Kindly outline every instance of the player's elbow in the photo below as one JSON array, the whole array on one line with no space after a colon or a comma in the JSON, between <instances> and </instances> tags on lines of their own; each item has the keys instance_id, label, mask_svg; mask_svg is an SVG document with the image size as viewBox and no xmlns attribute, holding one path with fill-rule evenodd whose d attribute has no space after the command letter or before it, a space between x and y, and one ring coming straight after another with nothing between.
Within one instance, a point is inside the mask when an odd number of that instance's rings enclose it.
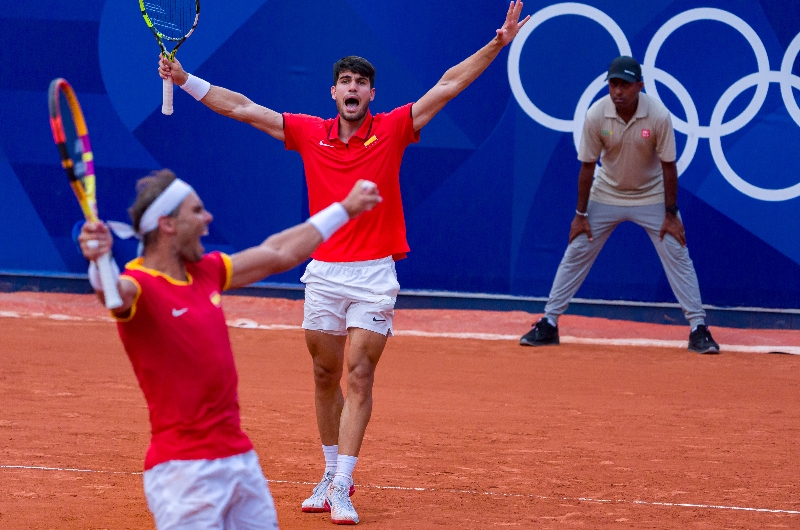
<instances>
[{"instance_id":1,"label":"player's elbow","mask_svg":"<svg viewBox=\"0 0 800 530\"><path fill-rule=\"evenodd\" d=\"M456 79L448 79L444 78L438 83L436 92L438 97L442 102L442 106L458 95L461 92L469 85L462 80Z\"/></svg>"},{"instance_id":2,"label":"player's elbow","mask_svg":"<svg viewBox=\"0 0 800 530\"><path fill-rule=\"evenodd\" d=\"M271 265L270 270L271 270L270 275L282 273L292 269L304 261L307 257L300 256L290 253L281 253L275 256L276 258Z\"/></svg>"},{"instance_id":3,"label":"player's elbow","mask_svg":"<svg viewBox=\"0 0 800 530\"><path fill-rule=\"evenodd\" d=\"M270 255L269 264L270 274L278 274L290 270L298 265L308 258L308 255L298 251L290 245L274 245L270 250L269 257Z\"/></svg>"}]
</instances>

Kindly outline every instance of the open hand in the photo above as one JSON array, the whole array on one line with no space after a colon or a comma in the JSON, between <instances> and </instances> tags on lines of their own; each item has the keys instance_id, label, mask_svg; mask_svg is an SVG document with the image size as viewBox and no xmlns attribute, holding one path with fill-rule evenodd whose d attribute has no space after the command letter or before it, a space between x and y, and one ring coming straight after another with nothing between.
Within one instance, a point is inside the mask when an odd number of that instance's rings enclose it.
<instances>
[{"instance_id":1,"label":"open hand","mask_svg":"<svg viewBox=\"0 0 800 530\"><path fill-rule=\"evenodd\" d=\"M523 2L520 0L513 0L510 4L504 24L500 29L496 30L498 42L503 46L509 44L514 38L525 23L530 19L530 15L526 16L526 18L519 22L519 18L523 7Z\"/></svg>"}]
</instances>

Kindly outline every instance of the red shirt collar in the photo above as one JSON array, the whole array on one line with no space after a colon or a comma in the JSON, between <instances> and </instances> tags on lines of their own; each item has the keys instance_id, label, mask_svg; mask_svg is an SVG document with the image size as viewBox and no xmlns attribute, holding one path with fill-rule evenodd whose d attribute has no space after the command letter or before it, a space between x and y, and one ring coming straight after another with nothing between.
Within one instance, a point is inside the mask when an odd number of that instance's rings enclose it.
<instances>
[{"instance_id":1,"label":"red shirt collar","mask_svg":"<svg viewBox=\"0 0 800 530\"><path fill-rule=\"evenodd\" d=\"M373 121L373 117L368 108L364 121L353 137L357 137L365 140L368 138L371 131ZM339 140L338 127L340 117L338 115L333 121L332 125L328 132L328 140Z\"/></svg>"}]
</instances>

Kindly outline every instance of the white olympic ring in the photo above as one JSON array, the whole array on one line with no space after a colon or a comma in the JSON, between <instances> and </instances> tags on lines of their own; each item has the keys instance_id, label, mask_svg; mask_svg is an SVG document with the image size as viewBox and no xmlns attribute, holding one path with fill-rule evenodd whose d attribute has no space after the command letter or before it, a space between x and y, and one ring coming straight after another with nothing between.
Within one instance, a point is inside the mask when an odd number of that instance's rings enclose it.
<instances>
[{"instance_id":1,"label":"white olympic ring","mask_svg":"<svg viewBox=\"0 0 800 530\"><path fill-rule=\"evenodd\" d=\"M686 145L677 162L679 176L690 165L701 137L709 139L711 154L718 168L727 182L744 195L763 201L786 201L800 196L800 183L781 189L764 189L746 182L729 165L722 150L721 138L740 130L756 116L765 101L771 83L779 83L784 105L795 123L800 127L800 107L795 100L792 88L800 89L800 77L792 74L792 67L800 51L800 33L795 37L787 48L779 71L771 71L766 48L756 32L742 19L724 10L709 8L699 8L689 10L671 18L656 32L647 48L642 66L644 79L651 80L645 91L655 99L661 101L655 81L662 83L677 97L686 115L685 121L670 112L675 130L687 135ZM749 43L755 54L758 71L739 80L725 91L716 105L708 126L701 126L696 106L685 87L671 75L655 66L657 56L662 46L670 35L685 24L701 20L709 20L723 23L738 31ZM543 112L534 105L523 88L520 75L520 59L523 46L532 32L545 21L561 15L577 15L587 17L600 24L613 38L621 55L631 55L631 49L626 37L616 22L600 10L585 4L568 2L551 5L535 13L513 41L509 52L508 74L512 92L521 108L536 122L552 130L572 133L575 146L579 146L585 114L594 98L606 86L605 71L592 81L579 99L572 120L557 119ZM737 96L752 86L757 86L753 99L741 113L727 122L723 122L726 111Z\"/></svg>"},{"instance_id":2,"label":"white olympic ring","mask_svg":"<svg viewBox=\"0 0 800 530\"><path fill-rule=\"evenodd\" d=\"M573 3L561 3L544 8L532 16L515 38L509 51L508 72L511 87L516 99L529 116L539 123L553 130L564 132L572 132L574 128L574 120L563 120L551 117L540 110L533 104L526 94L521 82L519 71L519 62L522 49L529 35L542 23L557 16L570 14L584 16L597 22L607 30L613 38L621 55L631 55L631 49L626 37L620 27L607 15L598 9L583 4Z\"/></svg>"}]
</instances>

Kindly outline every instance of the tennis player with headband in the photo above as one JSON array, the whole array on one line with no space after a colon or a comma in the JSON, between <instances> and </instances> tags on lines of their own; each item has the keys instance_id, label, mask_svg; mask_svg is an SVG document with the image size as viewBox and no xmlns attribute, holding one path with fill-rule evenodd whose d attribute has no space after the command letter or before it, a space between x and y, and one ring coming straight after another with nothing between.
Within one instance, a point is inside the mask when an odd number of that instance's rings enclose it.
<instances>
[{"instance_id":1,"label":"tennis player with headband","mask_svg":"<svg viewBox=\"0 0 800 530\"><path fill-rule=\"evenodd\" d=\"M334 64L331 94L339 114L332 119L278 112L254 103L243 95L214 85L184 72L179 61L159 60L159 73L163 79L169 79L217 113L245 122L285 143L286 149L300 152L304 165L312 215L360 178L374 180L382 191L385 203L336 234L316 251L301 280L306 284L303 328L314 366L316 416L326 464L322 479L302 506L304 512L330 511L333 523L354 524L360 520L349 498L353 491L352 475L372 409L372 390L376 366L391 334L393 311L399 289L394 263L409 252L398 177L403 153L408 145L419 141L419 131L452 99L478 78L529 19L519 20L524 3L517 0L510 3L503 25L488 44L446 72L436 85L417 101L374 116L368 108L375 95L375 68L362 57L348 56ZM345 344L349 340L346 401L341 390Z\"/></svg>"},{"instance_id":2,"label":"tennis player with headband","mask_svg":"<svg viewBox=\"0 0 800 530\"><path fill-rule=\"evenodd\" d=\"M261 244L229 256L219 252L205 253L201 240L213 219L194 190L168 170L162 170L137 182L138 197L129 211L134 229L143 241L143 255L127 264L124 273L116 272L123 305L112 312L118 323L118 331L148 405L153 436L145 458L144 487L147 501L158 529L193 528L277 529L278 525L273 501L250 440L241 429L237 391L238 381L220 295L224 290L240 287L287 270L305 261L317 247L352 219L382 202L375 184L359 180L341 202L333 202L305 222L270 237ZM91 261L111 250L112 237L105 223L85 223L78 239L84 256ZM93 260L88 276L102 302L102 287Z\"/></svg>"}]
</instances>

